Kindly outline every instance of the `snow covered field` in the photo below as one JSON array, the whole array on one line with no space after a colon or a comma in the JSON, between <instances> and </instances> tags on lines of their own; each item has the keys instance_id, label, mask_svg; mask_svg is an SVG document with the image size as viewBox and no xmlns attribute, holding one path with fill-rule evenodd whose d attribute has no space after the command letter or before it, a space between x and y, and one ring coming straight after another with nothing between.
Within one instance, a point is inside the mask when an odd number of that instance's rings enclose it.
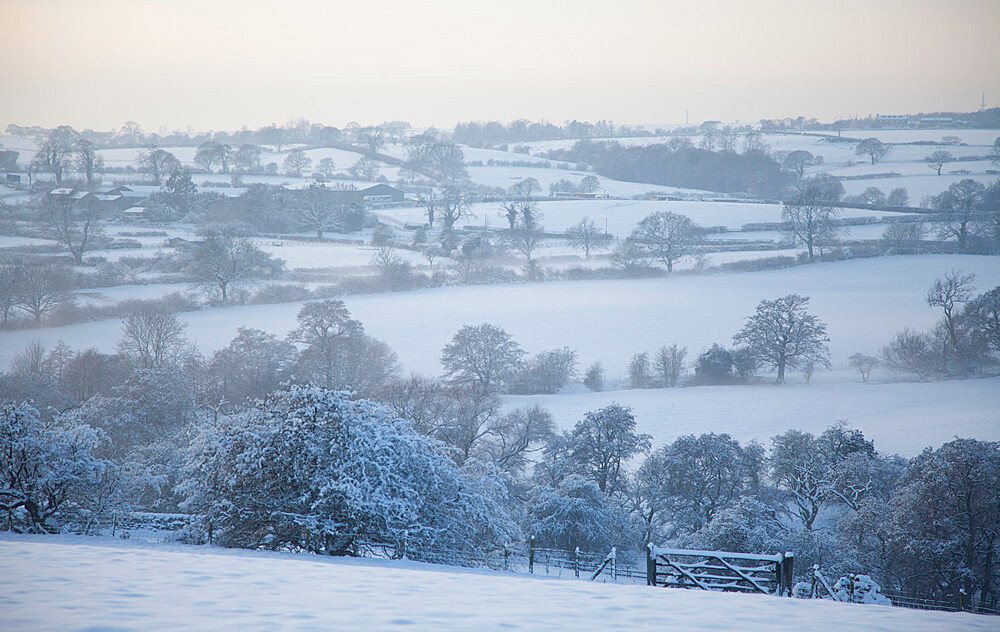
<instances>
[{"instance_id":1,"label":"snow covered field","mask_svg":"<svg viewBox=\"0 0 1000 632\"><path fill-rule=\"evenodd\" d=\"M683 434L727 433L742 442L756 440L769 447L771 438L792 428L819 434L829 426L842 420L864 432L880 452L912 457L928 446L937 447L957 437L995 441L1000 440L1000 378L923 383L862 383L856 372L841 371L834 374L817 374L808 386L796 375L782 388L769 384L613 391L609 392L507 397L506 406L513 407L540 404L551 412L557 425L563 429L571 429L588 412L615 402L632 407L639 431L652 435L655 447L671 442Z\"/></svg>"},{"instance_id":2,"label":"snow covered field","mask_svg":"<svg viewBox=\"0 0 1000 632\"><path fill-rule=\"evenodd\" d=\"M605 281L581 281L507 285L447 287L407 292L345 297L346 305L370 334L385 341L397 352L403 370L438 375L440 350L461 326L489 322L505 328L529 353L564 346L577 350L581 367L599 359L611 376L623 375L630 355L676 341L695 353L714 342L727 344L760 300L796 293L813 297L808 309L827 323L834 363L842 363L852 352L876 353L896 331L906 327L917 329L930 327L940 315L923 300L932 282L954 268L976 273L979 292L1000 285L1000 259L993 257L933 255L878 258L801 266L791 269L752 273L679 276L671 278ZM234 337L239 326L259 328L282 335L293 329L301 303L220 308L180 314L191 340L207 353L220 349ZM111 320L55 328L0 332L0 367L6 367L29 340L37 337L50 347L60 339L80 350L95 345L106 352L113 349L120 335L121 321Z\"/></svg>"},{"instance_id":3,"label":"snow covered field","mask_svg":"<svg viewBox=\"0 0 1000 632\"><path fill-rule=\"evenodd\" d=\"M562 232L585 217L614 236L625 237L644 218L650 214L663 211L685 215L702 227L724 226L731 230L740 229L744 224L780 222L782 206L778 204L702 201L602 200L561 200L539 202L538 207L542 214L542 224L548 232ZM501 203L481 203L472 205L469 216L458 221L457 226L483 226L500 227L508 225L501 215ZM420 207L406 207L379 211L405 222L426 223L425 209ZM840 213L843 218L866 217L891 217L905 215L900 213L846 208Z\"/></svg>"},{"instance_id":4,"label":"snow covered field","mask_svg":"<svg viewBox=\"0 0 1000 632\"><path fill-rule=\"evenodd\" d=\"M0 628L9 632L33 630L99 631L154 630L425 630L438 632L484 630L606 630L707 632L765 630L780 632L864 630L868 632L996 631L997 619L988 616L726 593L714 593L508 574L387 560L354 560L67 536L25 536L0 534Z\"/></svg>"}]
</instances>

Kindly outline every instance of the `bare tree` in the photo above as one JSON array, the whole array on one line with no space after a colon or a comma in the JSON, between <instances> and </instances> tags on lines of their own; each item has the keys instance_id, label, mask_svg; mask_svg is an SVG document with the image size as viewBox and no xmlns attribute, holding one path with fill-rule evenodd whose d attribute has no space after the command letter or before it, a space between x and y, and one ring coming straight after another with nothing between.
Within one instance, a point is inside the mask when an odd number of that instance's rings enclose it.
<instances>
[{"instance_id":1,"label":"bare tree","mask_svg":"<svg viewBox=\"0 0 1000 632\"><path fill-rule=\"evenodd\" d=\"M805 168L813 163L814 155L805 150L796 150L788 153L783 160L782 165L785 169L794 173L801 179L804 177L804 172Z\"/></svg>"},{"instance_id":2,"label":"bare tree","mask_svg":"<svg viewBox=\"0 0 1000 632\"><path fill-rule=\"evenodd\" d=\"M802 180L797 186L796 191L791 200L785 202L782 209L782 219L785 224L785 230L796 242L806 246L809 260L814 260L814 250L823 244L833 242L839 231L835 221L839 218L838 203L843 194L843 186L836 178L825 174Z\"/></svg>"},{"instance_id":3,"label":"bare tree","mask_svg":"<svg viewBox=\"0 0 1000 632\"><path fill-rule=\"evenodd\" d=\"M334 229L343 229L344 225L340 220L341 209L333 204L325 186L313 183L303 192L296 209L296 214L299 224L304 227L316 231L317 239L322 239L324 231Z\"/></svg>"},{"instance_id":4,"label":"bare tree","mask_svg":"<svg viewBox=\"0 0 1000 632\"><path fill-rule=\"evenodd\" d=\"M228 302L228 290L232 287L251 285L259 278L275 275L282 270L283 263L257 248L248 238L236 235L228 231L212 231L205 232L203 240L193 244L188 255L186 270L201 286L219 291L223 305Z\"/></svg>"},{"instance_id":5,"label":"bare tree","mask_svg":"<svg viewBox=\"0 0 1000 632\"><path fill-rule=\"evenodd\" d=\"M464 191L458 187L448 186L442 189L440 196L437 197L434 203L437 213L440 217L445 230L451 230L456 222L461 218L469 215L469 205Z\"/></svg>"},{"instance_id":6,"label":"bare tree","mask_svg":"<svg viewBox=\"0 0 1000 632\"><path fill-rule=\"evenodd\" d=\"M646 253L649 258L658 260L667 266L668 274L672 272L674 264L682 257L695 254L702 239L700 229L687 216L661 211L652 214L642 219L629 237Z\"/></svg>"},{"instance_id":7,"label":"bare tree","mask_svg":"<svg viewBox=\"0 0 1000 632\"><path fill-rule=\"evenodd\" d=\"M65 270L51 265L30 265L21 267L22 272L16 295L16 305L32 315L36 324L40 323L43 316L56 306L68 300L69 296L67 289L69 285Z\"/></svg>"},{"instance_id":8,"label":"bare tree","mask_svg":"<svg viewBox=\"0 0 1000 632\"><path fill-rule=\"evenodd\" d=\"M243 172L249 171L259 166L260 158L262 151L258 145L245 143L240 146L235 152L233 156L234 166Z\"/></svg>"},{"instance_id":9,"label":"bare tree","mask_svg":"<svg viewBox=\"0 0 1000 632\"><path fill-rule=\"evenodd\" d=\"M886 203L890 206L899 207L905 207L909 205L909 196L907 190L901 186L896 188L892 189L887 197Z\"/></svg>"},{"instance_id":10,"label":"bare tree","mask_svg":"<svg viewBox=\"0 0 1000 632\"><path fill-rule=\"evenodd\" d=\"M942 308L944 318L943 322L950 343L955 351L962 351L963 345L960 339L957 308L959 304L964 304L973 300L975 288L975 274L964 274L959 270L953 270L945 274L944 279L937 279L928 291L926 299L929 306Z\"/></svg>"},{"instance_id":11,"label":"bare tree","mask_svg":"<svg viewBox=\"0 0 1000 632\"><path fill-rule=\"evenodd\" d=\"M859 156L865 155L869 156L872 165L874 165L884 156L888 149L886 145L876 138L872 137L862 140L855 148L855 154Z\"/></svg>"},{"instance_id":12,"label":"bare tree","mask_svg":"<svg viewBox=\"0 0 1000 632\"><path fill-rule=\"evenodd\" d=\"M74 204L72 200L45 199L42 205L41 214L46 226L48 234L63 245L73 255L75 265L81 265L85 252L91 247L91 238L100 232L96 204L92 201L86 200L79 204Z\"/></svg>"},{"instance_id":13,"label":"bare tree","mask_svg":"<svg viewBox=\"0 0 1000 632\"><path fill-rule=\"evenodd\" d=\"M898 253L919 252L923 247L923 241L929 232L922 222L895 222L885 229L881 237L885 249Z\"/></svg>"},{"instance_id":14,"label":"bare tree","mask_svg":"<svg viewBox=\"0 0 1000 632\"><path fill-rule=\"evenodd\" d=\"M161 184L164 177L168 176L181 167L180 161L171 153L165 150L153 147L149 147L136 158L136 165L140 170L150 174L157 185Z\"/></svg>"},{"instance_id":15,"label":"bare tree","mask_svg":"<svg viewBox=\"0 0 1000 632\"><path fill-rule=\"evenodd\" d=\"M773 300L761 301L753 315L747 318L746 324L733 338L734 344L743 345L750 349L762 364L774 367L777 371L776 384L784 383L786 368L798 366L810 360L817 364L829 367L826 325L816 317L805 311L810 298L793 294Z\"/></svg>"},{"instance_id":16,"label":"bare tree","mask_svg":"<svg viewBox=\"0 0 1000 632\"><path fill-rule=\"evenodd\" d=\"M687 353L687 349L675 343L668 347L663 345L656 353L653 362L653 368L659 375L662 385L671 388L676 387L685 367L685 360Z\"/></svg>"},{"instance_id":17,"label":"bare tree","mask_svg":"<svg viewBox=\"0 0 1000 632\"><path fill-rule=\"evenodd\" d=\"M936 170L936 175L941 175L941 172L944 165L954 160L954 156L949 151L943 150L936 150L924 159L928 164L929 168Z\"/></svg>"},{"instance_id":18,"label":"bare tree","mask_svg":"<svg viewBox=\"0 0 1000 632\"><path fill-rule=\"evenodd\" d=\"M60 126L51 132L48 138L41 146L35 156L34 161L37 166L52 173L58 185L62 183L64 170L70 166L77 136L76 130L69 126Z\"/></svg>"},{"instance_id":19,"label":"bare tree","mask_svg":"<svg viewBox=\"0 0 1000 632\"><path fill-rule=\"evenodd\" d=\"M301 150L294 150L289 153L284 162L283 166L287 174L300 177L304 171L311 166L312 160Z\"/></svg>"},{"instance_id":20,"label":"bare tree","mask_svg":"<svg viewBox=\"0 0 1000 632\"><path fill-rule=\"evenodd\" d=\"M570 243L576 247L584 250L585 254L585 258L589 258L592 250L603 249L610 242L610 236L599 229L592 221L585 217L576 224L567 229L566 235Z\"/></svg>"},{"instance_id":21,"label":"bare tree","mask_svg":"<svg viewBox=\"0 0 1000 632\"><path fill-rule=\"evenodd\" d=\"M104 163L104 159L97 151L93 143L86 139L81 137L76 139L75 146L76 158L75 165L78 170L84 173L87 181L87 187L92 188L94 183L95 174L103 169Z\"/></svg>"},{"instance_id":22,"label":"bare tree","mask_svg":"<svg viewBox=\"0 0 1000 632\"><path fill-rule=\"evenodd\" d=\"M848 364L857 370L862 378L863 382L867 383L871 374L872 370L878 367L880 362L877 357L859 353L854 353L848 359Z\"/></svg>"},{"instance_id":23,"label":"bare tree","mask_svg":"<svg viewBox=\"0 0 1000 632\"><path fill-rule=\"evenodd\" d=\"M17 305L18 299L19 286L25 273L25 269L23 264L15 263L0 263L0 313L2 313L4 324L8 323L11 312Z\"/></svg>"},{"instance_id":24,"label":"bare tree","mask_svg":"<svg viewBox=\"0 0 1000 632\"><path fill-rule=\"evenodd\" d=\"M135 367L145 369L160 369L178 364L187 355L192 353L191 346L184 334L185 325L179 321L175 315L161 310L150 309L129 315L123 323L122 337L118 344L118 351Z\"/></svg>"},{"instance_id":25,"label":"bare tree","mask_svg":"<svg viewBox=\"0 0 1000 632\"><path fill-rule=\"evenodd\" d=\"M506 386L515 376L520 367L525 353L505 330L490 324L484 324L477 326L466 326L460 329L442 351L441 362L445 369L445 375L451 383L467 387L478 393L489 394L502 392Z\"/></svg>"},{"instance_id":26,"label":"bare tree","mask_svg":"<svg viewBox=\"0 0 1000 632\"><path fill-rule=\"evenodd\" d=\"M355 164L351 166L350 171L354 176L366 180L373 180L377 179L380 173L380 166L378 162L368 157L361 157Z\"/></svg>"},{"instance_id":27,"label":"bare tree","mask_svg":"<svg viewBox=\"0 0 1000 632\"><path fill-rule=\"evenodd\" d=\"M949 186L947 190L931 199L933 208L944 216L944 221L939 224L938 234L941 239L955 238L961 250L966 250L970 245L970 241L977 227L977 220L974 212L982 199L985 191L985 185L971 179L964 179Z\"/></svg>"}]
</instances>

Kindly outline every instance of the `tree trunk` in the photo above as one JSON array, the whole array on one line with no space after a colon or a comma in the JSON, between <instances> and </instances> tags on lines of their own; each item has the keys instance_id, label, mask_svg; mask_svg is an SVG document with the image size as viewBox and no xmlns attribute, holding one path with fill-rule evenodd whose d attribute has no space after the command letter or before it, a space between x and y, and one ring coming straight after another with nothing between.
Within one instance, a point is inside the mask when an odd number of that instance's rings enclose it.
<instances>
[{"instance_id":1,"label":"tree trunk","mask_svg":"<svg viewBox=\"0 0 1000 632\"><path fill-rule=\"evenodd\" d=\"M778 369L778 373L776 381L776 384L783 384L785 380L785 370L786 366L784 361L779 362L777 367Z\"/></svg>"}]
</instances>

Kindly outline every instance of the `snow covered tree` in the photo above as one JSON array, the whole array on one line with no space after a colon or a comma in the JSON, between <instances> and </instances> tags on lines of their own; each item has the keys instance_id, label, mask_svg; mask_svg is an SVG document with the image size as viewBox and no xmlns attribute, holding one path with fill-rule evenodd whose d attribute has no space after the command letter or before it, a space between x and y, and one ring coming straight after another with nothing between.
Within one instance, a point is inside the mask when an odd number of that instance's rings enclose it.
<instances>
[{"instance_id":1,"label":"snow covered tree","mask_svg":"<svg viewBox=\"0 0 1000 632\"><path fill-rule=\"evenodd\" d=\"M787 547L788 528L784 525L773 508L755 497L743 497L735 500L733 504L723 508L713 520L703 526L696 532L679 537L675 542L679 546L686 548L740 552L756 554L770 554L783 552Z\"/></svg>"},{"instance_id":2,"label":"snow covered tree","mask_svg":"<svg viewBox=\"0 0 1000 632\"><path fill-rule=\"evenodd\" d=\"M652 535L669 538L696 531L713 520L720 511L730 506L742 497L755 494L760 486L763 473L764 449L759 444L752 443L744 447L728 435L710 433L696 437L692 435L684 436L652 453L643 463L635 475L634 491L637 508Z\"/></svg>"},{"instance_id":3,"label":"snow covered tree","mask_svg":"<svg viewBox=\"0 0 1000 632\"><path fill-rule=\"evenodd\" d=\"M59 531L61 522L93 519L94 512L105 508L107 502L116 501L117 469L112 462L94 457L93 453L102 440L101 433L87 426L69 427L55 423L46 423L41 420L37 410L28 405L0 401L0 508L6 515L6 529L22 532L54 533Z\"/></svg>"},{"instance_id":4,"label":"snow covered tree","mask_svg":"<svg viewBox=\"0 0 1000 632\"><path fill-rule=\"evenodd\" d=\"M672 273L674 264L681 258L695 253L702 239L699 227L686 216L668 212L657 212L643 218L629 236L646 254L649 258L657 260L666 265L668 273Z\"/></svg>"},{"instance_id":5,"label":"snow covered tree","mask_svg":"<svg viewBox=\"0 0 1000 632\"><path fill-rule=\"evenodd\" d=\"M616 541L615 536L623 531L624 517L602 492L594 482L579 475L570 475L554 487L541 486L535 489L529 502L530 524L527 528L535 537L536 544L542 547L572 551L577 547L586 551L607 551Z\"/></svg>"},{"instance_id":6,"label":"snow covered tree","mask_svg":"<svg viewBox=\"0 0 1000 632\"><path fill-rule=\"evenodd\" d=\"M651 384L652 377L649 356L647 352L641 352L633 355L630 360L628 369L629 373L629 384L631 388L636 389L648 388Z\"/></svg>"},{"instance_id":7,"label":"snow covered tree","mask_svg":"<svg viewBox=\"0 0 1000 632\"><path fill-rule=\"evenodd\" d=\"M525 353L506 331L489 323L483 325L462 327L442 350L441 362L445 370L445 376L451 383L468 387L482 393L501 393L515 377L520 369Z\"/></svg>"},{"instance_id":8,"label":"snow covered tree","mask_svg":"<svg viewBox=\"0 0 1000 632\"><path fill-rule=\"evenodd\" d=\"M891 515L882 518L888 522L886 549L890 565L900 569L904 578L903 589L934 598L946 598L954 604L963 589L967 602L996 607L997 599L996 579L1000 564L1000 463L1000 443L958 438L936 450L928 449L911 462L900 490L890 501Z\"/></svg>"},{"instance_id":9,"label":"snow covered tree","mask_svg":"<svg viewBox=\"0 0 1000 632\"><path fill-rule=\"evenodd\" d=\"M784 382L786 368L798 366L808 360L829 367L826 327L822 321L805 311L810 298L793 294L773 300L764 300L757 307L754 315L748 317L745 325L733 338L735 343L744 345L752 350L762 364L774 367L777 371L776 383L780 384Z\"/></svg>"},{"instance_id":10,"label":"snow covered tree","mask_svg":"<svg viewBox=\"0 0 1000 632\"><path fill-rule=\"evenodd\" d=\"M794 430L790 430L772 439L772 449L769 461L772 479L777 486L788 493L795 508L795 513L806 529L811 530L820 510L828 499L827 485L828 461L822 450L822 446L812 434Z\"/></svg>"},{"instance_id":11,"label":"snow covered tree","mask_svg":"<svg viewBox=\"0 0 1000 632\"><path fill-rule=\"evenodd\" d=\"M218 425L206 427L196 441L188 465L190 477L184 486L188 508L199 512L217 528L218 541L227 546L275 549L302 549L331 554L354 554L359 539L380 541L406 547L409 556L419 558L421 549L431 547L476 550L501 546L519 535L503 507L504 485L480 472L464 471L440 453L436 442L416 433L407 421L394 418L372 402L350 399L348 394L314 387L293 387L270 395L260 406Z\"/></svg>"},{"instance_id":12,"label":"snow covered tree","mask_svg":"<svg viewBox=\"0 0 1000 632\"><path fill-rule=\"evenodd\" d=\"M603 493L612 494L622 489L626 482L623 468L632 457L645 452L650 448L651 439L649 435L637 433L635 420L630 408L613 403L598 410L585 413L584 418L575 425L568 437L569 459L582 475L594 482Z\"/></svg>"}]
</instances>

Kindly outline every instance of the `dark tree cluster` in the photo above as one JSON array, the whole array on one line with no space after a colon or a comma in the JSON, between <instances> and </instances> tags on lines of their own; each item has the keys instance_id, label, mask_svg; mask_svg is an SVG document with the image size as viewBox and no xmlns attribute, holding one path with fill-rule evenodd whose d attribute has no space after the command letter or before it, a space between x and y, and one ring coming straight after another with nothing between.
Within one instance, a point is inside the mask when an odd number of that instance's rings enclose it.
<instances>
[{"instance_id":1,"label":"dark tree cluster","mask_svg":"<svg viewBox=\"0 0 1000 632\"><path fill-rule=\"evenodd\" d=\"M792 176L764 151L751 150L741 154L734 151L712 151L679 143L658 144L639 147L627 147L615 142L595 142L583 140L566 150L554 150L546 154L549 158L588 166L601 175L612 179L732 193L748 193L771 199L780 198Z\"/></svg>"}]
</instances>

